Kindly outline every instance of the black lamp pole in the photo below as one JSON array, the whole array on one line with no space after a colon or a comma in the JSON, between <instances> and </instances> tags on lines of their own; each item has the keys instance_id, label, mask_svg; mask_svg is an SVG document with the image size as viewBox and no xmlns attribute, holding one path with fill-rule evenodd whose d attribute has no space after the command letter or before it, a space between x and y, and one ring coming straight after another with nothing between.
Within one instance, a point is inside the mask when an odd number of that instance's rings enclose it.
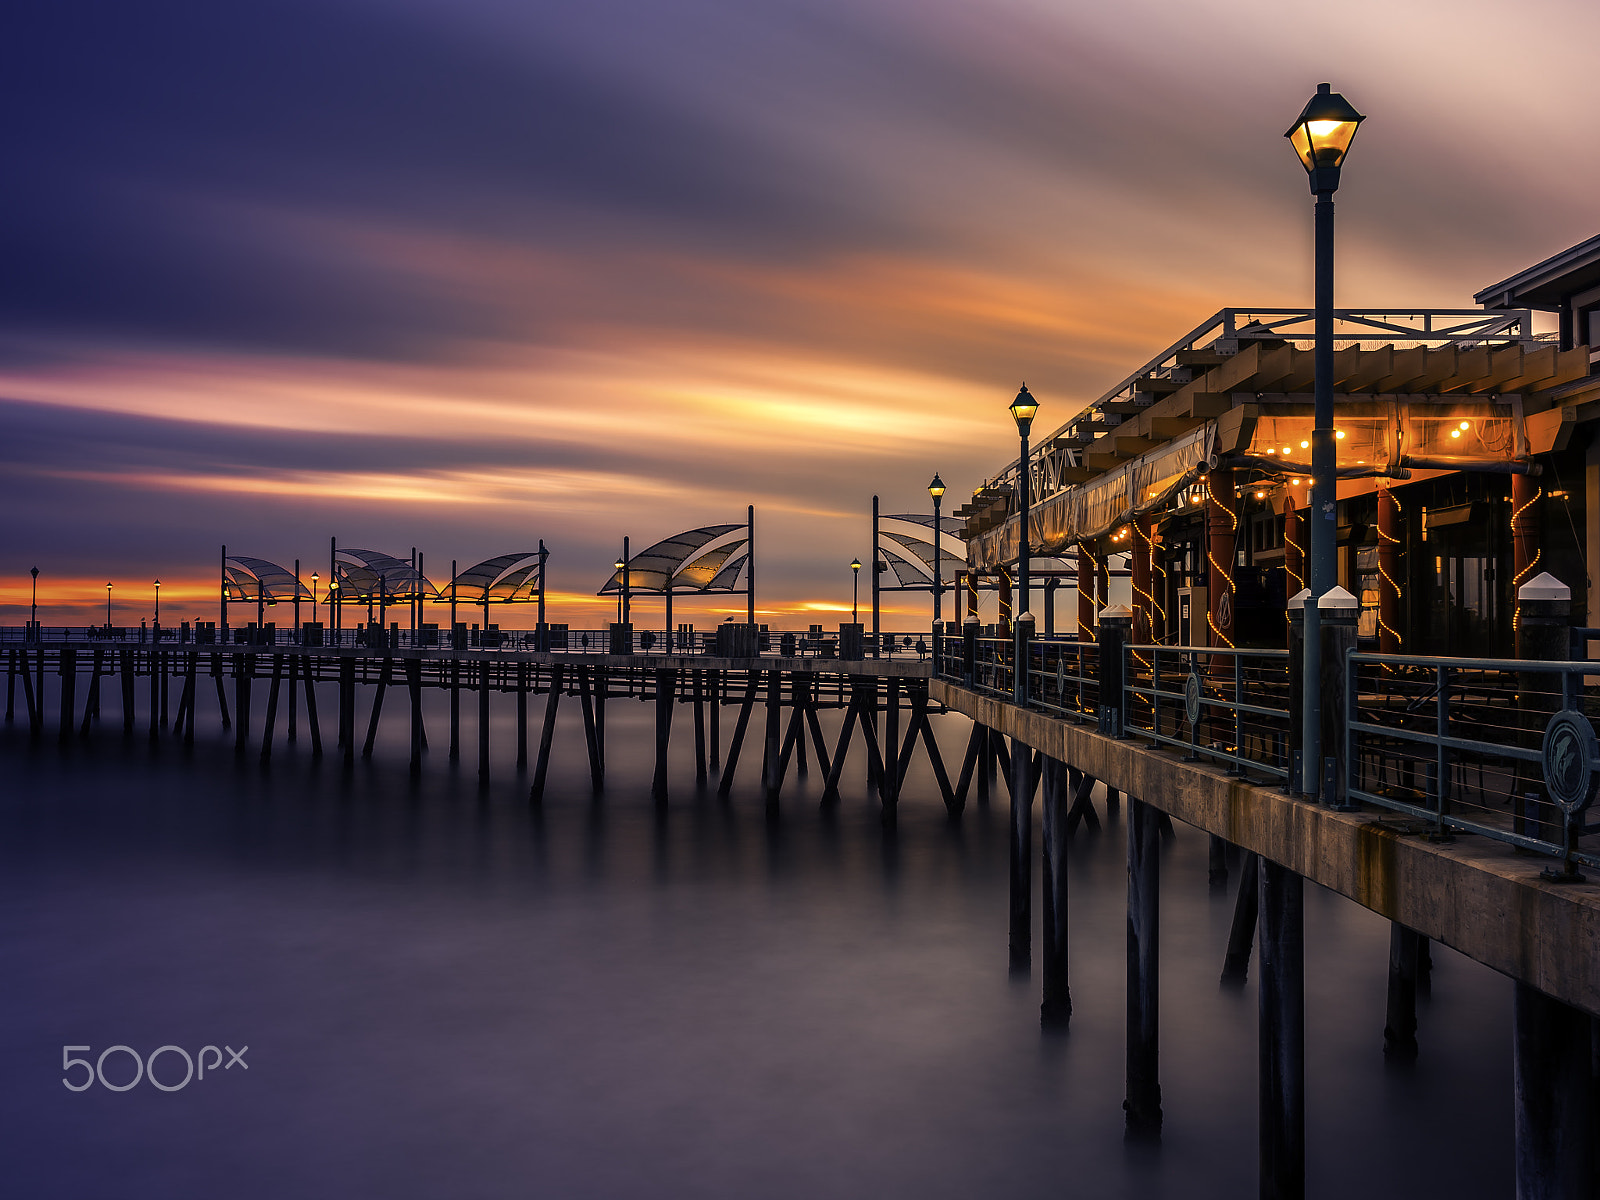
<instances>
[{"instance_id":1,"label":"black lamp pole","mask_svg":"<svg viewBox=\"0 0 1600 1200\"><path fill-rule=\"evenodd\" d=\"M1305 658L1303 680L1302 793L1315 797L1321 773L1320 622L1317 601L1337 584L1337 458L1333 392L1333 299L1334 193L1339 185L1340 169L1362 116L1327 84L1322 84L1286 134L1308 174L1310 188L1315 197L1314 372L1314 422L1311 440L1310 546L1309 597L1304 606Z\"/></svg>"},{"instance_id":2,"label":"black lamp pole","mask_svg":"<svg viewBox=\"0 0 1600 1200\"><path fill-rule=\"evenodd\" d=\"M1020 455L1018 464L1017 485L1019 519L1018 542L1017 613L1013 619L1014 663L1014 702L1022 706L1027 703L1026 648L1023 643L1022 623L1017 617L1028 611L1030 559L1029 536L1030 506L1030 457L1029 436L1038 405L1024 384L1010 406L1020 437Z\"/></svg>"},{"instance_id":3,"label":"black lamp pole","mask_svg":"<svg viewBox=\"0 0 1600 1200\"><path fill-rule=\"evenodd\" d=\"M937 472L927 488L933 500L933 514L934 518L933 533L933 594L934 598L933 611L933 619L936 624L942 620L942 581L941 574L940 513L942 497L946 488Z\"/></svg>"},{"instance_id":4,"label":"black lamp pole","mask_svg":"<svg viewBox=\"0 0 1600 1200\"><path fill-rule=\"evenodd\" d=\"M854 559L850 565L853 575L852 610L852 624L858 624L859 572L862 566L859 559Z\"/></svg>"},{"instance_id":5,"label":"black lamp pole","mask_svg":"<svg viewBox=\"0 0 1600 1200\"><path fill-rule=\"evenodd\" d=\"M39 568L35 566L31 568L32 584L32 591L30 623L34 628L37 628L37 580L39 573Z\"/></svg>"}]
</instances>

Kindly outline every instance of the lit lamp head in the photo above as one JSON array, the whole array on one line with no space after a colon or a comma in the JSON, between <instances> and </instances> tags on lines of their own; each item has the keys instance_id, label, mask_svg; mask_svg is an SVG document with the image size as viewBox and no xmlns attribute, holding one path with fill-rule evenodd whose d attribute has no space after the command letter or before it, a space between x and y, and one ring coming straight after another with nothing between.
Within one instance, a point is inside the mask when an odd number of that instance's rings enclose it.
<instances>
[{"instance_id":1,"label":"lit lamp head","mask_svg":"<svg viewBox=\"0 0 1600 1200\"><path fill-rule=\"evenodd\" d=\"M1020 434L1024 437L1028 436L1032 421L1038 409L1038 403L1032 396L1024 383L1009 408L1016 422Z\"/></svg>"},{"instance_id":2,"label":"lit lamp head","mask_svg":"<svg viewBox=\"0 0 1600 1200\"><path fill-rule=\"evenodd\" d=\"M853 559L850 565L851 571L858 573L862 569L862 565L858 559Z\"/></svg>"},{"instance_id":3,"label":"lit lamp head","mask_svg":"<svg viewBox=\"0 0 1600 1200\"><path fill-rule=\"evenodd\" d=\"M1286 134L1308 174L1313 193L1332 192L1338 188L1340 170L1358 126L1365 119L1340 94L1331 92L1330 85L1320 84L1317 91Z\"/></svg>"},{"instance_id":4,"label":"lit lamp head","mask_svg":"<svg viewBox=\"0 0 1600 1200\"><path fill-rule=\"evenodd\" d=\"M946 490L946 488L937 472L935 476L928 486L928 490L931 497L937 501L942 497Z\"/></svg>"}]
</instances>

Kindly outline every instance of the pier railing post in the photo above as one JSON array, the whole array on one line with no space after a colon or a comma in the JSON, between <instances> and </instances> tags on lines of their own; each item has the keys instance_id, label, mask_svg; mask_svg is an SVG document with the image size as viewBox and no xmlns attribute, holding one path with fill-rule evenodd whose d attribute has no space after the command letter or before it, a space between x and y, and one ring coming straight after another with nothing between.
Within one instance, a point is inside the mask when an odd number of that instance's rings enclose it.
<instances>
[{"instance_id":1,"label":"pier railing post","mask_svg":"<svg viewBox=\"0 0 1600 1200\"><path fill-rule=\"evenodd\" d=\"M1515 651L1518 658L1562 662L1572 654L1570 589L1553 575L1543 573L1518 588ZM1537 750L1542 746L1544 731L1551 717L1563 708L1570 707L1561 674L1528 670L1517 674L1517 699L1522 745ZM1514 826L1516 832L1564 843L1564 827L1542 828L1538 813L1526 813L1526 801L1519 795L1515 801Z\"/></svg>"},{"instance_id":2,"label":"pier railing post","mask_svg":"<svg viewBox=\"0 0 1600 1200\"><path fill-rule=\"evenodd\" d=\"M1355 649L1360 606L1356 596L1336 585L1318 599L1320 650L1320 745L1322 756L1316 786L1321 802L1341 812L1359 808L1348 799L1349 768L1344 751L1349 707L1347 688L1348 654Z\"/></svg>"},{"instance_id":3,"label":"pier railing post","mask_svg":"<svg viewBox=\"0 0 1600 1200\"><path fill-rule=\"evenodd\" d=\"M1310 596L1310 589L1303 589L1288 600L1288 687L1286 753L1288 778L1285 790L1289 795L1305 795L1313 790L1305 780L1302 748L1304 727L1302 718L1304 678L1304 603Z\"/></svg>"},{"instance_id":4,"label":"pier railing post","mask_svg":"<svg viewBox=\"0 0 1600 1200\"><path fill-rule=\"evenodd\" d=\"M1118 605L1101 610L1098 635L1099 711L1099 731L1108 737L1123 738L1126 716L1126 647L1131 633L1133 612L1125 606Z\"/></svg>"},{"instance_id":5,"label":"pier railing post","mask_svg":"<svg viewBox=\"0 0 1600 1200\"><path fill-rule=\"evenodd\" d=\"M975 680L975 673L977 642L980 623L976 613L969 613L962 624L963 650L963 684L968 688L973 688Z\"/></svg>"}]
</instances>

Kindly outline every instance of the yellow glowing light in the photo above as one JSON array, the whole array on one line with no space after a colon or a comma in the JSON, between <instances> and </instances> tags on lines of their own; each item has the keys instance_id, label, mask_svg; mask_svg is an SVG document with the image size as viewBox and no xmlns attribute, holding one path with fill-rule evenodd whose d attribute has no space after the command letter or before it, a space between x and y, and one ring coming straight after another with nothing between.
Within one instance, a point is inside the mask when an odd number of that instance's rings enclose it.
<instances>
[{"instance_id":1,"label":"yellow glowing light","mask_svg":"<svg viewBox=\"0 0 1600 1200\"><path fill-rule=\"evenodd\" d=\"M1459 430L1464 431L1470 429L1470 422L1464 420L1458 426Z\"/></svg>"},{"instance_id":2,"label":"yellow glowing light","mask_svg":"<svg viewBox=\"0 0 1600 1200\"><path fill-rule=\"evenodd\" d=\"M1451 430L1450 433L1451 438L1458 439L1461 437L1461 429Z\"/></svg>"},{"instance_id":3,"label":"yellow glowing light","mask_svg":"<svg viewBox=\"0 0 1600 1200\"><path fill-rule=\"evenodd\" d=\"M1294 485L1298 486L1301 482L1300 478L1295 478L1290 482Z\"/></svg>"},{"instance_id":4,"label":"yellow glowing light","mask_svg":"<svg viewBox=\"0 0 1600 1200\"><path fill-rule=\"evenodd\" d=\"M1291 453L1291 448L1288 446L1284 446L1282 449L1282 454L1287 455Z\"/></svg>"},{"instance_id":5,"label":"yellow glowing light","mask_svg":"<svg viewBox=\"0 0 1600 1200\"><path fill-rule=\"evenodd\" d=\"M1299 444L1302 449L1309 448L1309 441L1303 441Z\"/></svg>"},{"instance_id":6,"label":"yellow glowing light","mask_svg":"<svg viewBox=\"0 0 1600 1200\"><path fill-rule=\"evenodd\" d=\"M1339 441L1345 439L1346 435L1345 431L1341 430L1336 430L1336 437Z\"/></svg>"},{"instance_id":7,"label":"yellow glowing light","mask_svg":"<svg viewBox=\"0 0 1600 1200\"><path fill-rule=\"evenodd\" d=\"M1271 455L1275 454L1275 448L1268 447L1265 452L1267 455Z\"/></svg>"},{"instance_id":8,"label":"yellow glowing light","mask_svg":"<svg viewBox=\"0 0 1600 1200\"><path fill-rule=\"evenodd\" d=\"M1265 498L1266 492L1259 490L1255 492L1255 499L1261 499Z\"/></svg>"}]
</instances>

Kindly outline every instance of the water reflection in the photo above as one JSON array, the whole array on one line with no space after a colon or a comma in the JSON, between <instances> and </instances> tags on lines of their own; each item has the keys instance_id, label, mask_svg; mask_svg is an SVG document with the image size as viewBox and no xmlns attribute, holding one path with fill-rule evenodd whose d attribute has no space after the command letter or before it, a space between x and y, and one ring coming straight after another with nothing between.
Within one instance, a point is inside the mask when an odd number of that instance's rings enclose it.
<instances>
[{"instance_id":1,"label":"water reflection","mask_svg":"<svg viewBox=\"0 0 1600 1200\"><path fill-rule=\"evenodd\" d=\"M26 1196L731 1196L1240 1196L1255 1190L1255 994L1216 986L1241 871L1211 891L1206 839L1185 829L1162 845L1162 1080L1166 1123L1160 1148L1123 1143L1125 831L1118 815L1069 844L1073 1019L1065 1034L1040 1031L1038 980L1006 973L1007 823L1004 793L950 825L930 781L912 773L895 827L885 829L857 771L835 809L820 808L820 778L792 779L775 820L763 811L757 749L727 804L692 786L692 762L675 762L672 801L663 813L649 799L651 761L623 753L651 728L648 708L611 704L607 790L592 796L580 736L556 755L542 807L509 763L480 800L474 765L451 767L436 749L419 781L388 746L347 774L334 757L313 762L306 739L278 750L266 775L203 736L192 752L99 736L66 757L0 730L8 786L0 810L0 951L7 961L0 1116L13 1136L7 1189ZM1420 1005L1422 1057L1404 1073L1387 1069L1381 1050L1388 925L1315 887L1307 891L1311 1193L1505 1195L1510 1187L1508 984L1447 950L1436 949L1436 988ZM197 1044L249 1041L252 1073L179 1092L69 1093L60 1085L60 1046ZM959 748L967 732L952 721L940 734Z\"/></svg>"}]
</instances>

